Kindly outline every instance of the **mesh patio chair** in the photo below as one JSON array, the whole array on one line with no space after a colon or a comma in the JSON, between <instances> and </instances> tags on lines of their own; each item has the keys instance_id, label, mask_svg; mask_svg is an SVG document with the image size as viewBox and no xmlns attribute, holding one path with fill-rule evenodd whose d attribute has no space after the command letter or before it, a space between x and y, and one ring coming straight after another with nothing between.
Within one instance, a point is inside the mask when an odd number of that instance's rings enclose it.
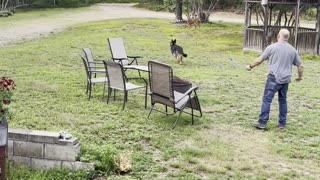
<instances>
[{"instance_id":1,"label":"mesh patio chair","mask_svg":"<svg viewBox=\"0 0 320 180\"><path fill-rule=\"evenodd\" d=\"M88 67L86 59L80 54L79 54L83 62L86 73L87 79L86 94L88 94L89 101L91 98L92 86L95 84L104 84L104 88L103 93L104 94L105 89L105 85L108 80L106 76L106 73L104 77L94 78L93 75L95 72L96 71L90 71L92 70Z\"/></svg>"},{"instance_id":2,"label":"mesh patio chair","mask_svg":"<svg viewBox=\"0 0 320 180\"><path fill-rule=\"evenodd\" d=\"M145 109L147 106L147 92L148 86L146 80L145 82L145 86L141 86L126 82L123 68L120 63L103 61L106 69L108 80L108 92L107 103L109 103L109 99L113 89L114 93L114 101L115 99L115 91L118 90L122 91L124 92L123 111L125 107L125 103L127 102L128 96L128 91L133 90L144 88L145 88Z\"/></svg>"},{"instance_id":3,"label":"mesh patio chair","mask_svg":"<svg viewBox=\"0 0 320 180\"><path fill-rule=\"evenodd\" d=\"M100 74L101 74L105 75L106 73L103 63L103 60L98 60L93 58L93 56L92 51L88 48L83 48L83 51L85 55L86 61L87 59L87 64L90 70L94 75L94 77L97 77L98 72Z\"/></svg>"},{"instance_id":4,"label":"mesh patio chair","mask_svg":"<svg viewBox=\"0 0 320 180\"><path fill-rule=\"evenodd\" d=\"M168 115L172 115L179 111L179 114L174 124L173 129L175 128L177 123L180 119L182 112L186 113L192 116L192 126L194 123L194 117L202 117L202 113L198 97L196 91L199 87L191 87L184 93L179 92L174 90L173 81L173 71L171 67L165 64L160 63L152 61L149 61L148 65L149 67L149 78L151 101L151 106L150 111L146 119L149 120L150 115L153 110ZM154 108L157 103L165 106L165 112ZM173 108L173 113L168 113L167 106ZM185 108L190 108L191 112L185 110ZM194 113L194 110L198 111L198 113Z\"/></svg>"},{"instance_id":5,"label":"mesh patio chair","mask_svg":"<svg viewBox=\"0 0 320 180\"><path fill-rule=\"evenodd\" d=\"M138 70L139 76L140 78L141 76L140 71L144 71L147 72L148 70L148 66L138 64L138 59L143 57L141 56L127 56L123 40L122 38L108 38L108 42L112 57L112 60L116 62L118 62L123 66L124 70L131 69Z\"/></svg>"}]
</instances>

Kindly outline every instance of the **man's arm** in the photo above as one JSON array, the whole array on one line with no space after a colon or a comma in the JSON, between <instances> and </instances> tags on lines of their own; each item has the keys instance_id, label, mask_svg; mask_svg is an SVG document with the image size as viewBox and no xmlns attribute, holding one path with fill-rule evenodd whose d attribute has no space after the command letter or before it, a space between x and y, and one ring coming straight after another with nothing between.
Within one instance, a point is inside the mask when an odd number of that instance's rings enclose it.
<instances>
[{"instance_id":1,"label":"man's arm","mask_svg":"<svg viewBox=\"0 0 320 180\"><path fill-rule=\"evenodd\" d=\"M303 65L301 64L297 66L298 74L298 78L296 78L296 81L301 81L302 80L303 72Z\"/></svg>"},{"instance_id":2,"label":"man's arm","mask_svg":"<svg viewBox=\"0 0 320 180\"><path fill-rule=\"evenodd\" d=\"M251 69L255 67L260 65L263 61L263 60L260 56L259 59L258 57L252 65L250 64L246 66L246 70L250 71Z\"/></svg>"}]
</instances>

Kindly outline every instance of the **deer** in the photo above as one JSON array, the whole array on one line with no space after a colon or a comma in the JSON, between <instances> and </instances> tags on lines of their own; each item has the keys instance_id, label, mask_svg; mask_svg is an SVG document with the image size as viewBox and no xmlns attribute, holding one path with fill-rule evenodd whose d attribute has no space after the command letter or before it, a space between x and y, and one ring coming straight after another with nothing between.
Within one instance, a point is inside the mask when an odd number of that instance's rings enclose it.
<instances>
[{"instance_id":1,"label":"deer","mask_svg":"<svg viewBox=\"0 0 320 180\"><path fill-rule=\"evenodd\" d=\"M187 23L188 27L191 28L193 26L195 26L195 30L198 26L199 29L200 27L201 20L199 18L195 17L196 18L188 18Z\"/></svg>"}]
</instances>

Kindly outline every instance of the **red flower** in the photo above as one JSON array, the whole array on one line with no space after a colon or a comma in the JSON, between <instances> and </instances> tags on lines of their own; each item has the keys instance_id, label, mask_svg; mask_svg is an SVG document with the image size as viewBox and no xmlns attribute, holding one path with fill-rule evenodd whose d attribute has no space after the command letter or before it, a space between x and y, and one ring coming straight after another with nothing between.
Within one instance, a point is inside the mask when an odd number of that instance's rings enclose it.
<instances>
[{"instance_id":1,"label":"red flower","mask_svg":"<svg viewBox=\"0 0 320 180\"><path fill-rule=\"evenodd\" d=\"M6 106L9 105L11 101L12 96L12 92L9 92L15 89L16 85L15 85L13 80L6 77L0 77L0 97L1 95L0 104L0 119L7 116L9 113L8 108L4 106Z\"/></svg>"},{"instance_id":2,"label":"red flower","mask_svg":"<svg viewBox=\"0 0 320 180\"><path fill-rule=\"evenodd\" d=\"M2 103L3 101L3 105L4 103L5 105L9 102L7 100L3 99Z\"/></svg>"}]
</instances>

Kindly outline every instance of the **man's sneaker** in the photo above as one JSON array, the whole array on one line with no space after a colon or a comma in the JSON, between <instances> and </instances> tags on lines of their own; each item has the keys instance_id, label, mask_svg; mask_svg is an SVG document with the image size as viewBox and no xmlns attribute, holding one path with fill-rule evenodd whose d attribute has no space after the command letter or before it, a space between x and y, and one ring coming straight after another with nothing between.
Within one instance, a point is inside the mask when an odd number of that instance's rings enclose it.
<instances>
[{"instance_id":1,"label":"man's sneaker","mask_svg":"<svg viewBox=\"0 0 320 180\"><path fill-rule=\"evenodd\" d=\"M251 123L251 126L256 128L259 129L266 129L266 124L257 123L253 123L252 125Z\"/></svg>"},{"instance_id":2,"label":"man's sneaker","mask_svg":"<svg viewBox=\"0 0 320 180\"><path fill-rule=\"evenodd\" d=\"M285 128L285 126L283 125L278 125L278 127L280 130L284 130Z\"/></svg>"}]
</instances>

